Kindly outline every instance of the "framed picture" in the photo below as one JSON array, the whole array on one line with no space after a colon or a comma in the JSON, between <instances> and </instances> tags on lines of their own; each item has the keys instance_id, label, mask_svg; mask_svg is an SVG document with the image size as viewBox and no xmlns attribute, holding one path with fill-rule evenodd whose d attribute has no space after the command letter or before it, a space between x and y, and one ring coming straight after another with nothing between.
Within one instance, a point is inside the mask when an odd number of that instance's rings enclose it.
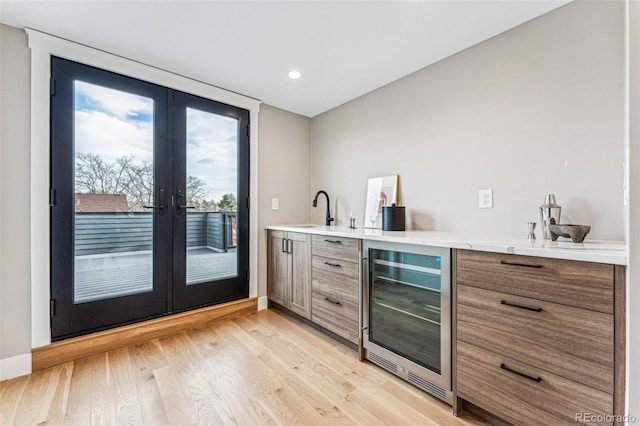
<instances>
[{"instance_id":1,"label":"framed picture","mask_svg":"<svg viewBox=\"0 0 640 426\"><path fill-rule=\"evenodd\" d=\"M368 179L365 215L364 220L364 228L382 228L382 208L385 206L390 206L397 201L398 175L391 175L387 176Z\"/></svg>"}]
</instances>

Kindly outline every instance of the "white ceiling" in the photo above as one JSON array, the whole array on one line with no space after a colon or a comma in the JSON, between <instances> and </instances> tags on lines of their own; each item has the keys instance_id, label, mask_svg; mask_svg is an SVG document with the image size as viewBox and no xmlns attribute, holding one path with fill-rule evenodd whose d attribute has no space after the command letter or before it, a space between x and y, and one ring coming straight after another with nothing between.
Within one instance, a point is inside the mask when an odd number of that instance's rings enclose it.
<instances>
[{"instance_id":1,"label":"white ceiling","mask_svg":"<svg viewBox=\"0 0 640 426\"><path fill-rule=\"evenodd\" d=\"M311 117L342 104L569 2L569 0L497 0L361 1L89 1L22 1L0 0L0 22L17 27L29 27L129 58L261 100L270 105ZM293 81L286 74L294 68L303 72L303 78Z\"/></svg>"}]
</instances>

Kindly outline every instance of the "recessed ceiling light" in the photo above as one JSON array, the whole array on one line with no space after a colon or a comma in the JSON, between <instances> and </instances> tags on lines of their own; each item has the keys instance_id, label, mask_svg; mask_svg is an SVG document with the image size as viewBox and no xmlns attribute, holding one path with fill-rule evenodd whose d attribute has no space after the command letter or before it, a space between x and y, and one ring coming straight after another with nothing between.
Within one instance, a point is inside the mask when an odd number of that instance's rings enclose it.
<instances>
[{"instance_id":1,"label":"recessed ceiling light","mask_svg":"<svg viewBox=\"0 0 640 426\"><path fill-rule=\"evenodd\" d=\"M295 80L301 78L302 76L301 72L300 72L297 70L293 70L288 73L289 78L290 78Z\"/></svg>"}]
</instances>

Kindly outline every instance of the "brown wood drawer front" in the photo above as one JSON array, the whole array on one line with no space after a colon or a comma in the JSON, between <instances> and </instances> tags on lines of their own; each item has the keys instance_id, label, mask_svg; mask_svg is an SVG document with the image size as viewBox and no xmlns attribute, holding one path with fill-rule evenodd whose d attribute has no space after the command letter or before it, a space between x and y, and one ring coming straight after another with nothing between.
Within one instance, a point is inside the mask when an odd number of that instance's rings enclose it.
<instances>
[{"instance_id":1,"label":"brown wood drawer front","mask_svg":"<svg viewBox=\"0 0 640 426\"><path fill-rule=\"evenodd\" d=\"M516 425L575 425L577 413L591 413L595 415L613 414L613 396L609 394L552 374L547 372L459 341L457 345L457 384L458 396ZM532 377L528 379L518 374L519 373ZM539 383L531 379L540 378Z\"/></svg>"},{"instance_id":2,"label":"brown wood drawer front","mask_svg":"<svg viewBox=\"0 0 640 426\"><path fill-rule=\"evenodd\" d=\"M312 235L312 254L325 257L359 263L359 241L361 240L350 238L342 238L316 235Z\"/></svg>"},{"instance_id":3,"label":"brown wood drawer front","mask_svg":"<svg viewBox=\"0 0 640 426\"><path fill-rule=\"evenodd\" d=\"M613 313L613 283L614 269L613 265L575 261L463 250L457 250L457 282L487 289L513 294L609 313Z\"/></svg>"},{"instance_id":4,"label":"brown wood drawer front","mask_svg":"<svg viewBox=\"0 0 640 426\"><path fill-rule=\"evenodd\" d=\"M511 358L609 393L614 392L613 373L614 349L613 316L608 314L466 286L457 285L457 339ZM526 308L542 310L537 312Z\"/></svg>"},{"instance_id":5,"label":"brown wood drawer front","mask_svg":"<svg viewBox=\"0 0 640 426\"><path fill-rule=\"evenodd\" d=\"M334 296L342 300L346 300L358 305L358 284L359 280L358 265L350 262L340 261L313 255L312 262L312 289L327 295Z\"/></svg>"},{"instance_id":6,"label":"brown wood drawer front","mask_svg":"<svg viewBox=\"0 0 640 426\"><path fill-rule=\"evenodd\" d=\"M359 344L358 321L358 305L350 302L332 297L319 292L312 291L312 321L319 325L356 344Z\"/></svg>"}]
</instances>

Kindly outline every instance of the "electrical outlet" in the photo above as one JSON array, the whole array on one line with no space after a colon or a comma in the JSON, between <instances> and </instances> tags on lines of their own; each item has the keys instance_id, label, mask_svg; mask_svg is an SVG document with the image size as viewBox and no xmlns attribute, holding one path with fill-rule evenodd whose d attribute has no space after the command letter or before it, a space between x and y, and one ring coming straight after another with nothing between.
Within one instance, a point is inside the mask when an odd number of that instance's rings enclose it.
<instances>
[{"instance_id":1,"label":"electrical outlet","mask_svg":"<svg viewBox=\"0 0 640 426\"><path fill-rule=\"evenodd\" d=\"M272 198L272 210L278 210L279 208L279 199L277 198Z\"/></svg>"},{"instance_id":2,"label":"electrical outlet","mask_svg":"<svg viewBox=\"0 0 640 426\"><path fill-rule=\"evenodd\" d=\"M493 196L492 189L488 189L484 190L479 190L479 208L493 208Z\"/></svg>"}]
</instances>

